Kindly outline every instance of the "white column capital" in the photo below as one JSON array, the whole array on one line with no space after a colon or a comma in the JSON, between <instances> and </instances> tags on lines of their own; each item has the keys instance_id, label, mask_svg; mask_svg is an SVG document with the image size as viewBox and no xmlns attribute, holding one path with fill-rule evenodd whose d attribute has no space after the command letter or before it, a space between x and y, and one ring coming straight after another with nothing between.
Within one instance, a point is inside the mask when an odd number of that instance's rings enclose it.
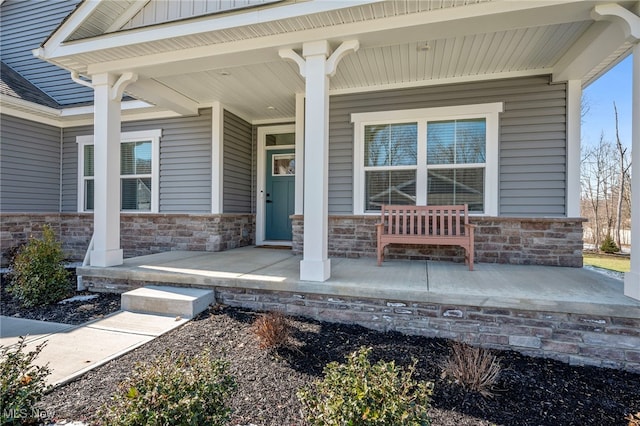
<instances>
[{"instance_id":1,"label":"white column capital","mask_svg":"<svg viewBox=\"0 0 640 426\"><path fill-rule=\"evenodd\" d=\"M111 73L105 73L95 74L91 76L91 86L96 87L105 85L109 86L110 92L110 99L120 101L127 85L138 80L138 74L131 72L125 72L118 76L118 75Z\"/></svg>"},{"instance_id":2,"label":"white column capital","mask_svg":"<svg viewBox=\"0 0 640 426\"><path fill-rule=\"evenodd\" d=\"M91 83L93 87L100 86L109 85L111 88L116 81L116 75L109 73L101 73L99 74L95 74L91 76Z\"/></svg>"},{"instance_id":3,"label":"white column capital","mask_svg":"<svg viewBox=\"0 0 640 426\"><path fill-rule=\"evenodd\" d=\"M316 56L320 55L325 57L325 58L329 56L330 52L330 46L328 40L319 40L321 41L305 42L303 45L302 52L302 56L306 58L310 56Z\"/></svg>"}]
</instances>

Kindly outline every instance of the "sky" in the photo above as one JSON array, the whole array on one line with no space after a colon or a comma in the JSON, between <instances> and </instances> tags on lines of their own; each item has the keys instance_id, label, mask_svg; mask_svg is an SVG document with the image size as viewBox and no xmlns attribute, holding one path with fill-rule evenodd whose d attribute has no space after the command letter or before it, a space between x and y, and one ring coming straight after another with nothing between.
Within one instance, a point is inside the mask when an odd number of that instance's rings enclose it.
<instances>
[{"instance_id":1,"label":"sky","mask_svg":"<svg viewBox=\"0 0 640 426\"><path fill-rule=\"evenodd\" d=\"M620 140L624 146L631 147L631 109L632 101L631 97L632 75L632 54L583 90L583 97L589 105L589 111L583 119L581 134L583 146L598 144L601 134L604 133L605 140L615 142L615 116L613 104L615 100L618 111Z\"/></svg>"}]
</instances>

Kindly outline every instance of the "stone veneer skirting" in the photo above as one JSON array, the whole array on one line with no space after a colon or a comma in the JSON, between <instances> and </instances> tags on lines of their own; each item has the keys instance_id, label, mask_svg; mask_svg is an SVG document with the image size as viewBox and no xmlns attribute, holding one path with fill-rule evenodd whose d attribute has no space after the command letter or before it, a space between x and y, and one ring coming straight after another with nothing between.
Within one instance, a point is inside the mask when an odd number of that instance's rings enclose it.
<instances>
[{"instance_id":1,"label":"stone veneer skirting","mask_svg":"<svg viewBox=\"0 0 640 426\"><path fill-rule=\"evenodd\" d=\"M396 331L407 334L450 339L488 348L504 350L515 350L527 355L555 359L574 365L588 365L621 369L640 373L640 317L627 317L578 313L499 308L487 306L457 305L438 303L422 303L403 300L393 300L336 295L215 286L216 303L260 311L279 311L289 315L308 317L322 321L356 324L379 331ZM151 284L143 281L84 276L84 282L91 291L122 292Z\"/></svg>"},{"instance_id":2,"label":"stone veneer skirting","mask_svg":"<svg viewBox=\"0 0 640 426\"><path fill-rule=\"evenodd\" d=\"M574 365L590 365L623 369L640 373L640 318L625 318L621 317L521 310L472 306L448 305L433 303L416 303L409 301L356 298L315 294L305 294L233 288L217 287L215 291L217 302L227 305L266 311L278 310L290 315L298 315L330 322L354 323L380 331L397 331L402 333L450 339L488 348L516 350L527 355L556 359Z\"/></svg>"},{"instance_id":3,"label":"stone veneer skirting","mask_svg":"<svg viewBox=\"0 0 640 426\"><path fill-rule=\"evenodd\" d=\"M584 218L523 218L501 217L471 217L471 223L477 225L475 236L475 256L476 262L526 265L533 264L555 266L582 267L583 231L582 226ZM376 233L375 224L381 220L378 215L329 216L329 257L376 257ZM459 247L444 246L390 245L385 258L399 258L415 260L422 259L442 260L464 262L464 251ZM302 254L304 223L303 216L295 214L292 218L293 226L293 253Z\"/></svg>"},{"instance_id":4,"label":"stone veneer skirting","mask_svg":"<svg viewBox=\"0 0 640 426\"><path fill-rule=\"evenodd\" d=\"M145 214L121 213L121 244L126 258L173 250L220 251L255 244L255 215L251 214ZM93 232L93 215L86 213L55 213L51 214L27 213L3 213L0 223L0 232L2 252L2 263L5 264L5 252L26 242L30 235L40 237L43 224L49 224L55 231L69 261L81 261L84 257Z\"/></svg>"}]
</instances>

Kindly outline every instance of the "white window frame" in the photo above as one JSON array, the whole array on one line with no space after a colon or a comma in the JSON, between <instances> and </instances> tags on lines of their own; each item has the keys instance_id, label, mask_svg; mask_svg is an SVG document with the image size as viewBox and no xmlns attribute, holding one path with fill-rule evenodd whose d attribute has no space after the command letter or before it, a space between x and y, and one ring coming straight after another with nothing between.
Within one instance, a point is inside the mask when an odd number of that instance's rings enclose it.
<instances>
[{"instance_id":1,"label":"white window frame","mask_svg":"<svg viewBox=\"0 0 640 426\"><path fill-rule=\"evenodd\" d=\"M365 148L365 126L372 125L407 123L417 123L418 140L416 174L416 205L427 205L427 168L459 168L479 165L458 165L428 166L426 161L427 141L427 123L433 121L473 119L484 118L486 123L486 152L484 194L484 212L476 215L489 216L498 216L499 183L498 179L499 151L499 115L503 110L503 102L491 103L404 110L384 111L351 114L351 121L354 125L354 157L353 168L354 172L353 205L354 214L379 214L379 212L365 211L365 168L364 164ZM415 166L406 166L411 170Z\"/></svg>"},{"instance_id":2,"label":"white window frame","mask_svg":"<svg viewBox=\"0 0 640 426\"><path fill-rule=\"evenodd\" d=\"M142 142L151 141L152 145L152 154L151 193L151 208L149 211L145 210L122 210L126 212L145 214L146 213L159 213L159 148L162 131L161 129L128 132L121 132L120 143ZM78 192L77 206L78 212L91 212L91 210L85 210L84 205L85 192L84 179L84 146L94 144L94 135L84 135L76 137L76 142L78 146ZM124 175L120 174L120 179L125 178L136 177L140 175Z\"/></svg>"}]
</instances>

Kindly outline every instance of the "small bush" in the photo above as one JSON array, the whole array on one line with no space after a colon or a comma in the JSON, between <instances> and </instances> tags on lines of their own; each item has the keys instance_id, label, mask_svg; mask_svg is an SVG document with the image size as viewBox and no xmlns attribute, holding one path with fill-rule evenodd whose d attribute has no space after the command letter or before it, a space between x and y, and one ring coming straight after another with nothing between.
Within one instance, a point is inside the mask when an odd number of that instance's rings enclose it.
<instances>
[{"instance_id":1,"label":"small bush","mask_svg":"<svg viewBox=\"0 0 640 426\"><path fill-rule=\"evenodd\" d=\"M60 243L56 241L54 231L46 224L43 228L43 236L41 240L32 237L16 255L11 266L11 283L8 290L19 302L25 308L45 305L57 302L68 296L72 291L72 285L69 272L64 267L64 255Z\"/></svg>"},{"instance_id":2,"label":"small bush","mask_svg":"<svg viewBox=\"0 0 640 426\"><path fill-rule=\"evenodd\" d=\"M600 247L600 250L605 253L611 254L616 253L618 253L620 250L611 236L612 235L607 235L603 241Z\"/></svg>"},{"instance_id":3,"label":"small bush","mask_svg":"<svg viewBox=\"0 0 640 426\"><path fill-rule=\"evenodd\" d=\"M112 397L112 402L101 409L101 416L105 424L114 426L173 425L223 425L229 420L230 410L225 403L236 387L235 381L227 372L228 363L220 360L212 360L209 352L205 351L191 358L167 352L149 364L137 364L131 377L119 385L119 391Z\"/></svg>"},{"instance_id":4,"label":"small bush","mask_svg":"<svg viewBox=\"0 0 640 426\"><path fill-rule=\"evenodd\" d=\"M370 348L362 348L348 356L346 364L330 363L324 368L324 379L298 391L297 395L302 404L305 417L310 424L316 426L347 425L355 426L362 425L416 425L430 425L430 420L427 414L432 393L432 382L416 382L412 377L415 371L415 363L406 369L396 367L394 362L380 361L372 366L369 359Z\"/></svg>"},{"instance_id":5,"label":"small bush","mask_svg":"<svg viewBox=\"0 0 640 426\"><path fill-rule=\"evenodd\" d=\"M34 361L40 353L45 343L39 345L29 352L24 353L25 345L25 337L20 337L16 347L0 347L0 425L28 424L32 421L36 422L37 414L35 407L47 390L46 377L51 373L48 366L35 366Z\"/></svg>"},{"instance_id":6,"label":"small bush","mask_svg":"<svg viewBox=\"0 0 640 426\"><path fill-rule=\"evenodd\" d=\"M629 414L629 416L625 419L629 421L629 422L628 426L640 426L640 412L639 412L635 414Z\"/></svg>"},{"instance_id":7,"label":"small bush","mask_svg":"<svg viewBox=\"0 0 640 426\"><path fill-rule=\"evenodd\" d=\"M255 335L259 342L260 348L265 349L276 349L280 347L288 345L291 332L289 324L284 314L280 312L272 312L260 315L253 324L252 329L253 334Z\"/></svg>"},{"instance_id":8,"label":"small bush","mask_svg":"<svg viewBox=\"0 0 640 426\"><path fill-rule=\"evenodd\" d=\"M491 395L491 390L497 380L501 370L501 366L496 357L487 350L457 342L452 344L452 352L449 358L443 364L442 378L449 377L464 388L477 392L486 397Z\"/></svg>"}]
</instances>

